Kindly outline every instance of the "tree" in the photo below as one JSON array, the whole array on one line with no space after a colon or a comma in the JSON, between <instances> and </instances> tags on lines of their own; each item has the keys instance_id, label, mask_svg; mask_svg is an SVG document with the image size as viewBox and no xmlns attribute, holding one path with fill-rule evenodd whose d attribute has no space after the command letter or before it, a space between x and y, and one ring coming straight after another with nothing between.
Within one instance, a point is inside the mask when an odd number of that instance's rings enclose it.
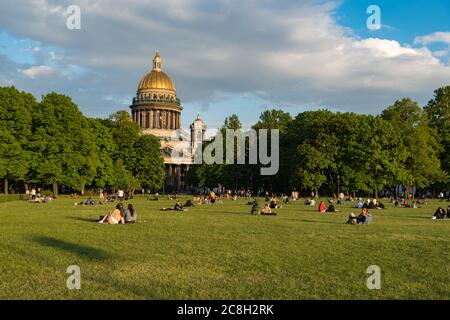
<instances>
[{"instance_id":1,"label":"tree","mask_svg":"<svg viewBox=\"0 0 450 320\"><path fill-rule=\"evenodd\" d=\"M405 191L405 196L407 195L409 188L414 186L420 188L428 187L437 181L441 181L446 174L441 170L439 156L441 148L436 138L436 132L429 125L426 115L416 102L407 98L400 101L397 101L391 106L382 112L382 118L390 122L400 135L404 143L406 150L406 156L405 165L406 171L403 177L403 184Z\"/></svg>"},{"instance_id":2,"label":"tree","mask_svg":"<svg viewBox=\"0 0 450 320\"><path fill-rule=\"evenodd\" d=\"M428 102L424 109L428 118L429 123L431 127L436 128L437 132L437 138L442 146L442 150L440 155L440 159L443 170L446 170L447 178L450 171L450 86L446 86L438 89L434 92L434 98ZM450 180L446 179L447 183Z\"/></svg>"},{"instance_id":3,"label":"tree","mask_svg":"<svg viewBox=\"0 0 450 320\"><path fill-rule=\"evenodd\" d=\"M260 114L259 121L252 127L257 130L260 129L277 129L284 133L286 128L292 120L291 115L287 112L281 110L273 109L271 110L267 110Z\"/></svg>"},{"instance_id":4,"label":"tree","mask_svg":"<svg viewBox=\"0 0 450 320\"><path fill-rule=\"evenodd\" d=\"M333 117L333 113L327 110L321 110L317 111L309 111L298 114L292 122L287 126L284 141L282 145L284 150L279 162L286 163L281 167L285 169L289 177L289 184L292 189L297 189L304 188L310 190L314 190L317 196L319 190L329 177L329 172L335 165L334 158L336 154L336 137L328 132L327 126Z\"/></svg>"},{"instance_id":5,"label":"tree","mask_svg":"<svg viewBox=\"0 0 450 320\"><path fill-rule=\"evenodd\" d=\"M125 165L130 171L133 166L133 150L135 142L138 140L140 132L139 128L136 123L134 123L131 117L127 111L119 111L110 115L109 120L104 122L110 127L113 139L116 145L116 151L113 157L113 160L122 159Z\"/></svg>"},{"instance_id":6,"label":"tree","mask_svg":"<svg viewBox=\"0 0 450 320\"><path fill-rule=\"evenodd\" d=\"M141 135L137 140L134 145L133 160L132 171L135 177L139 180L142 187L150 189L160 189L163 185L165 176L164 167L164 162L160 152L160 141L155 136L149 135Z\"/></svg>"},{"instance_id":7,"label":"tree","mask_svg":"<svg viewBox=\"0 0 450 320\"><path fill-rule=\"evenodd\" d=\"M35 182L53 185L53 194L58 195L58 185L63 184L68 187L83 192L86 185L91 183L95 177L99 161L98 154L96 154L96 147L95 136L91 130L89 123L69 97L55 93L51 93L44 96L36 109L33 120L33 133L31 144L33 150L38 156L32 167L34 174Z\"/></svg>"},{"instance_id":8,"label":"tree","mask_svg":"<svg viewBox=\"0 0 450 320\"><path fill-rule=\"evenodd\" d=\"M114 162L112 157L116 154L117 148L112 136L111 129L105 125L103 120L90 118L88 120L92 131L94 135L95 144L96 150L99 160L95 176L92 182L91 187L100 188L104 188L107 186L112 186L113 182L113 169Z\"/></svg>"},{"instance_id":9,"label":"tree","mask_svg":"<svg viewBox=\"0 0 450 320\"><path fill-rule=\"evenodd\" d=\"M140 187L140 183L138 179L133 175L131 171L127 170L122 159L119 159L115 161L113 168L114 168L113 172L112 181L112 187L116 189L123 189L130 197L136 189Z\"/></svg>"},{"instance_id":10,"label":"tree","mask_svg":"<svg viewBox=\"0 0 450 320\"><path fill-rule=\"evenodd\" d=\"M258 135L257 141L259 146L261 145L261 141L259 141L259 133L261 129L267 129L267 138L269 142L271 138L271 130L274 129L279 130L279 141L280 163L280 167L278 173L273 176L264 176L260 174L262 164L246 166L252 181L254 190L262 188L269 190L287 191L288 187L287 181L289 181L290 175L288 166L288 162L286 158L283 159L286 142L285 138L286 136L286 129L292 121L292 118L290 114L281 110L271 109L273 110L267 110L260 114L259 121L252 127L257 131ZM268 143L269 152L271 153L270 147L270 143Z\"/></svg>"},{"instance_id":11,"label":"tree","mask_svg":"<svg viewBox=\"0 0 450 320\"><path fill-rule=\"evenodd\" d=\"M13 87L0 88L0 178L3 178L4 184L4 192L8 194L8 180L12 179L16 181L20 180L25 181L31 165L32 155L27 145L31 135L32 118L31 111L36 105L36 100L31 94L19 91Z\"/></svg>"}]
</instances>

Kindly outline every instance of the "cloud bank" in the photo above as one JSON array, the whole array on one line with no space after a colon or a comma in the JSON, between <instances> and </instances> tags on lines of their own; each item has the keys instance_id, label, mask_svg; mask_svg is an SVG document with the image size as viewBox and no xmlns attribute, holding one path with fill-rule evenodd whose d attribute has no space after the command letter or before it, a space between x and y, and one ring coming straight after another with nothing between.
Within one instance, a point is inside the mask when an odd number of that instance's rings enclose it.
<instances>
[{"instance_id":1,"label":"cloud bank","mask_svg":"<svg viewBox=\"0 0 450 320\"><path fill-rule=\"evenodd\" d=\"M298 109L325 107L337 110L376 114L397 99L407 96L425 103L437 87L450 84L450 68L445 59L447 52L433 51L427 46L437 42L450 43L450 32L438 32L416 38L413 45L403 44L391 39L372 38L361 39L350 30L338 24L334 14L339 3L318 1L295 1L253 0L244 1L224 0L213 1L199 0L136 0L70 1L28 0L19 2L5 1L0 2L0 28L16 37L36 41L40 44L33 52L40 64L31 65L26 63L14 67L15 73L10 70L10 64L0 58L0 71L8 69L7 77L0 81L10 82L39 94L54 90L72 95L83 111L90 115L106 115L120 108L125 108L135 92L137 84L143 74L150 69L154 52L158 48L163 56L163 67L177 84L177 93L186 105L208 106L211 112L219 102L234 96L252 96L258 105L247 104L253 114L260 112L260 100L264 105ZM74 2L81 7L81 30L67 30L65 22L65 9Z\"/></svg>"}]
</instances>

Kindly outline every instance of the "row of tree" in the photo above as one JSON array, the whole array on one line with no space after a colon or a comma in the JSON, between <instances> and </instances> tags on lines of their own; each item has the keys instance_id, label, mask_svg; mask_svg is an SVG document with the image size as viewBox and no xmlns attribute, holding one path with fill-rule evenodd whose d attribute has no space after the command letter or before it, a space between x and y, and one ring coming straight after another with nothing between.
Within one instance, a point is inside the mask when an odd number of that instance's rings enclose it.
<instances>
[{"instance_id":1,"label":"row of tree","mask_svg":"<svg viewBox=\"0 0 450 320\"><path fill-rule=\"evenodd\" d=\"M436 190L449 190L450 154L450 87L444 87L435 91L433 99L423 108L409 98L396 102L377 116L351 113L335 113L325 110L301 112L293 119L289 113L279 110L264 111L252 129L278 129L280 133L280 170L275 176L260 176L259 165L249 165L205 164L193 166L188 173L187 181L195 186L212 188L219 186L229 189L243 189L264 190L287 193L293 190L306 190L324 194L334 194L343 191L355 194L361 192L377 195L380 190L392 190L399 185L403 185L404 190L432 188ZM237 115L233 115L225 120L222 130L229 129L243 130Z\"/></svg>"},{"instance_id":2,"label":"row of tree","mask_svg":"<svg viewBox=\"0 0 450 320\"><path fill-rule=\"evenodd\" d=\"M423 108L409 99L397 101L377 116L351 113L335 113L325 110L301 112L293 119L290 114L280 110L270 110L263 112L253 129L278 129L280 133L280 167L276 176L261 176L260 165L203 164L191 166L185 179L188 184L202 188L252 189L286 193L295 189L331 194L341 191L375 193L401 185L407 190L411 187L424 189L449 190L450 154L450 86L435 90L434 98ZM111 115L108 119L95 119L85 117L69 97L54 93L46 94L39 103L30 93L20 92L13 87L2 87L0 91L0 179L4 180L3 189L7 193L11 185L17 190L27 189L30 184L43 187L52 186L55 194L62 190L82 192L86 189L112 189L121 188L131 192L137 188L160 189L164 182L164 166L158 139L150 135L140 135L139 130L127 111L120 111ZM236 114L226 118L222 130L231 129L244 131ZM205 146L213 141L205 141Z\"/></svg>"},{"instance_id":3,"label":"row of tree","mask_svg":"<svg viewBox=\"0 0 450 320\"><path fill-rule=\"evenodd\" d=\"M83 192L86 188L99 189L111 189L120 188L130 191L140 188L157 189L162 186L164 179L164 166L160 151L160 141L152 135L139 135L139 129L125 110L113 114L107 119L95 119L85 117L69 97L54 93L46 94L39 103L30 93L20 92L13 87L1 87L0 92L0 177L3 181L3 192L8 193L11 185L18 191L23 191L33 184L45 188L52 185L54 195L62 190L66 192Z\"/></svg>"}]
</instances>

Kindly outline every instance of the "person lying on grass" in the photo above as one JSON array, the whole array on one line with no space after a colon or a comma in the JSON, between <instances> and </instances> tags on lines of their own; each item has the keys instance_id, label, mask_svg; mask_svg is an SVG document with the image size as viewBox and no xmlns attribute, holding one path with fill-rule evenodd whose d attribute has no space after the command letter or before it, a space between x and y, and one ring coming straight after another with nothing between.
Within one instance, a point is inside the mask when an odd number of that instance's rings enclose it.
<instances>
[{"instance_id":1,"label":"person lying on grass","mask_svg":"<svg viewBox=\"0 0 450 320\"><path fill-rule=\"evenodd\" d=\"M116 224L122 223L121 224L125 223L125 221L123 213L123 206L121 203L117 204L115 210L111 212L110 210L107 215L99 218L101 219L97 222L99 223Z\"/></svg>"},{"instance_id":2,"label":"person lying on grass","mask_svg":"<svg viewBox=\"0 0 450 320\"><path fill-rule=\"evenodd\" d=\"M262 215L277 215L277 213L273 211L272 210L269 205L269 204L266 203L262 209L260 213Z\"/></svg>"},{"instance_id":3,"label":"person lying on grass","mask_svg":"<svg viewBox=\"0 0 450 320\"><path fill-rule=\"evenodd\" d=\"M166 208L164 207L159 210L163 211L186 211L183 208L183 207L179 201L178 199L177 202L175 204L173 208Z\"/></svg>"},{"instance_id":4,"label":"person lying on grass","mask_svg":"<svg viewBox=\"0 0 450 320\"><path fill-rule=\"evenodd\" d=\"M101 201L96 201L91 199L91 197L90 197L85 201L84 202L82 201L78 203L75 203L75 205L103 205L103 202Z\"/></svg>"}]
</instances>

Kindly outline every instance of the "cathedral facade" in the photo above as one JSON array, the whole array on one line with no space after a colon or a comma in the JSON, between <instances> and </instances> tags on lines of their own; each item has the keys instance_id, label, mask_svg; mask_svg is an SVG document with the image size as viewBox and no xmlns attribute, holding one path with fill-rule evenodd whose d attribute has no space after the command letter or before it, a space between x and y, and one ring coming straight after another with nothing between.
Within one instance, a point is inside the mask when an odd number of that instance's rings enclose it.
<instances>
[{"instance_id":1,"label":"cathedral facade","mask_svg":"<svg viewBox=\"0 0 450 320\"><path fill-rule=\"evenodd\" d=\"M142 134L151 134L155 136L160 140L161 146L161 154L164 159L165 169L165 186L168 191L170 189L179 191L184 190L188 187L185 182L185 175L193 161L193 156L197 148L202 144L206 128L205 124L198 115L191 125L188 131L181 128L181 117L182 107L180 99L176 96L176 88L174 83L166 73L162 71L162 60L158 51L153 60L153 66L152 70L145 74L139 82L137 92L130 107L133 121L139 126Z\"/></svg>"}]
</instances>

